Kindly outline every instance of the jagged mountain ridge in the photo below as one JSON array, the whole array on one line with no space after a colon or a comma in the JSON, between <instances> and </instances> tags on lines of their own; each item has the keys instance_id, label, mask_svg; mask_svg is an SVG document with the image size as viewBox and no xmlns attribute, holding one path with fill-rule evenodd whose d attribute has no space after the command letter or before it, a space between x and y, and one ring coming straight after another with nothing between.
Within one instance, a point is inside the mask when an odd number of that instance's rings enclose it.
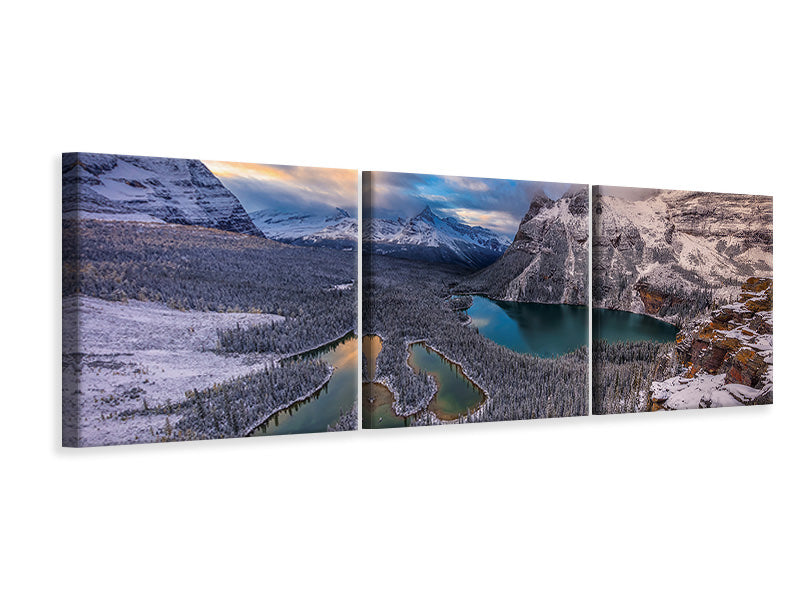
<instances>
[{"instance_id":1,"label":"jagged mountain ridge","mask_svg":"<svg viewBox=\"0 0 800 600\"><path fill-rule=\"evenodd\" d=\"M92 218L105 220L148 221L201 226L262 237L262 233L253 223L239 201L200 160L85 153L67 153L62 156L62 209L64 217Z\"/></svg>"},{"instance_id":2,"label":"jagged mountain ridge","mask_svg":"<svg viewBox=\"0 0 800 600\"><path fill-rule=\"evenodd\" d=\"M430 262L459 264L475 269L481 268L497 260L511 241L507 237L483 227L468 225L452 217L443 217L437 214L428 206L420 213L409 219L399 218L394 220L374 218L366 221L364 236L366 250L373 253Z\"/></svg>"},{"instance_id":3,"label":"jagged mountain ridge","mask_svg":"<svg viewBox=\"0 0 800 600\"><path fill-rule=\"evenodd\" d=\"M513 241L498 261L468 278L458 286L457 291L482 294L500 300L527 302L579 304L587 304L588 264L588 186L573 185L557 200L551 199L542 191L535 193Z\"/></svg>"},{"instance_id":4,"label":"jagged mountain ridge","mask_svg":"<svg viewBox=\"0 0 800 600\"><path fill-rule=\"evenodd\" d=\"M715 304L728 302L735 298L742 283L750 276L772 277L772 198L764 196L657 190L608 190L598 187L593 200L593 306L649 314L674 322L684 318L693 318Z\"/></svg>"},{"instance_id":5,"label":"jagged mountain ridge","mask_svg":"<svg viewBox=\"0 0 800 600\"><path fill-rule=\"evenodd\" d=\"M322 246L340 249L355 250L357 246L358 234L358 224L357 219L353 217L345 210L341 208L336 208L334 214L318 215L306 212L278 212L268 209L253 212L249 215L254 223L264 234L268 238L290 244L306 246Z\"/></svg>"}]
</instances>

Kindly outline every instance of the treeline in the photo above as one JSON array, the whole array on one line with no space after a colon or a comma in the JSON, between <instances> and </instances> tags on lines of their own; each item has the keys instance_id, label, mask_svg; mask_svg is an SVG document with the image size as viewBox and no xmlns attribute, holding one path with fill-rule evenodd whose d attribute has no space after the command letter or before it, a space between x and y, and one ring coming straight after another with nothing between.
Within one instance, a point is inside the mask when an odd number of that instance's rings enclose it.
<instances>
[{"instance_id":1,"label":"treeline","mask_svg":"<svg viewBox=\"0 0 800 600\"><path fill-rule=\"evenodd\" d=\"M429 401L436 382L426 373L415 374L407 362L409 341L424 340L451 360L461 364L465 374L490 396L488 404L469 420L492 421L580 415L587 413L588 358L586 348L555 358L540 358L515 352L484 338L475 328L463 326L449 300L452 289L467 272L456 267L423 263L373 255L365 259L365 333L377 333L383 340L383 347L377 359L376 379L386 382L395 393L397 414L408 414Z\"/></svg>"},{"instance_id":2,"label":"treeline","mask_svg":"<svg viewBox=\"0 0 800 600\"><path fill-rule=\"evenodd\" d=\"M354 403L350 411L341 414L338 420L334 424L327 427L327 432L347 431L358 430L358 414L357 403Z\"/></svg>"},{"instance_id":3,"label":"treeline","mask_svg":"<svg viewBox=\"0 0 800 600\"><path fill-rule=\"evenodd\" d=\"M450 298L446 301L446 307L454 311L464 311L470 308L473 303L473 299L471 295L465 295L463 296L454 296Z\"/></svg>"},{"instance_id":4,"label":"treeline","mask_svg":"<svg viewBox=\"0 0 800 600\"><path fill-rule=\"evenodd\" d=\"M651 383L655 380L661 380L672 376L674 369L673 360L669 352L674 346L673 342L660 344L649 341L623 342L609 343L601 339L594 339L592 347L592 414L611 414L646 411L649 407L649 392Z\"/></svg>"},{"instance_id":5,"label":"treeline","mask_svg":"<svg viewBox=\"0 0 800 600\"><path fill-rule=\"evenodd\" d=\"M239 437L247 434L277 411L286 407L320 387L332 371L331 367L321 360L298 359L281 361L280 365L214 385L201 391L193 390L186 392L186 401L181 405L180 420L171 435L176 439L201 439Z\"/></svg>"},{"instance_id":6,"label":"treeline","mask_svg":"<svg viewBox=\"0 0 800 600\"><path fill-rule=\"evenodd\" d=\"M353 307L347 302L341 301L331 305L327 312L299 316L293 319L262 324L244 328L237 325L235 329L217 329L218 350L233 353L295 353L307 350L322 341L326 341L341 338L347 331L355 329L356 324L351 321Z\"/></svg>"},{"instance_id":7,"label":"treeline","mask_svg":"<svg viewBox=\"0 0 800 600\"><path fill-rule=\"evenodd\" d=\"M681 327L690 321L736 299L742 280L727 278L719 278L715 281L710 281L696 273L677 264L670 266L674 273L672 278L666 282L663 278L657 281L648 276L642 276L633 286L635 291L645 291L663 297L664 301L655 316L672 322ZM629 278L620 279L620 294L629 283Z\"/></svg>"},{"instance_id":8,"label":"treeline","mask_svg":"<svg viewBox=\"0 0 800 600\"><path fill-rule=\"evenodd\" d=\"M328 249L287 246L265 239L196 227L104 221L63 221L63 295L82 294L114 301L133 299L160 302L176 309L227 312L261 312L284 316L286 320L269 327L236 330L219 336L219 346L222 351L249 352L264 351L290 353L326 342L356 327L357 320L356 285L339 290L335 286L356 281L357 266L355 254Z\"/></svg>"}]
</instances>

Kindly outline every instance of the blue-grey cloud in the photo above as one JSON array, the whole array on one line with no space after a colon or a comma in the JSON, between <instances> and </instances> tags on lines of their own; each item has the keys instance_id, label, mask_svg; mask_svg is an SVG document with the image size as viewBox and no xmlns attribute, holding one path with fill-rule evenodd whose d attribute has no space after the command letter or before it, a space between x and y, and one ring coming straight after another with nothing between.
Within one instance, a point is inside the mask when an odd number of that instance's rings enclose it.
<instances>
[{"instance_id":1,"label":"blue-grey cloud","mask_svg":"<svg viewBox=\"0 0 800 600\"><path fill-rule=\"evenodd\" d=\"M557 199L570 187L569 183L542 182L514 180L380 172L373 172L369 208L370 216L381 218L409 217L419 213L427 206L439 214L453 216L471 225L480 225L508 235L515 234L520 221L527 211L532 197L538 191L542 191L551 198Z\"/></svg>"}]
</instances>

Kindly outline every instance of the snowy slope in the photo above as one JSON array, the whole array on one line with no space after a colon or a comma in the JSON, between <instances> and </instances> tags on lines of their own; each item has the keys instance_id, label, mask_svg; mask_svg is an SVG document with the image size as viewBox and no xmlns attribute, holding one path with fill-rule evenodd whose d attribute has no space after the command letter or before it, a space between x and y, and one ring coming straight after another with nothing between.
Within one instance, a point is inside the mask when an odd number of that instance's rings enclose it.
<instances>
[{"instance_id":1,"label":"snowy slope","mask_svg":"<svg viewBox=\"0 0 800 600\"><path fill-rule=\"evenodd\" d=\"M269 209L254 212L249 215L254 223L264 234L268 238L287 243L298 245L317 245L336 248L354 250L357 244L358 234L358 228L357 219L353 217L344 209L336 208L334 213L326 215L317 215L299 212L298 213L276 212Z\"/></svg>"},{"instance_id":2,"label":"snowy slope","mask_svg":"<svg viewBox=\"0 0 800 600\"><path fill-rule=\"evenodd\" d=\"M459 287L459 291L481 293L496 299L529 302L583 304L587 303L588 265L588 186L574 185L557 200L551 199L542 192L534 194L528 211L522 220L514 240L500 260L465 280Z\"/></svg>"},{"instance_id":3,"label":"snowy slope","mask_svg":"<svg viewBox=\"0 0 800 600\"><path fill-rule=\"evenodd\" d=\"M482 227L472 227L452 217L442 217L426 207L421 213L409 219L369 219L365 225L365 241L370 252L423 261L461 264L473 268L482 268L498 259L510 242L508 238Z\"/></svg>"},{"instance_id":4,"label":"snowy slope","mask_svg":"<svg viewBox=\"0 0 800 600\"><path fill-rule=\"evenodd\" d=\"M108 220L149 221L201 226L263 237L260 231L255 227L238 200L211 172L201 161L195 160L83 153L69 153L62 156L62 207L64 217L94 218Z\"/></svg>"},{"instance_id":5,"label":"snowy slope","mask_svg":"<svg viewBox=\"0 0 800 600\"><path fill-rule=\"evenodd\" d=\"M63 356L63 400L64 444L80 446L90 446L160 441L170 417L165 415L164 407L184 402L186 390L205 388L233 377L239 377L273 364L277 356L262 354L232 354L209 351L216 347L218 329L229 329L284 321L284 316L263 314L176 310L158 303L129 300L126 304L82 296L63 298L63 316L65 323L78 324L64 327L64 347L77 350ZM173 415L171 425L178 423ZM141 411L146 405L151 411Z\"/></svg>"},{"instance_id":6,"label":"snowy slope","mask_svg":"<svg viewBox=\"0 0 800 600\"><path fill-rule=\"evenodd\" d=\"M723 303L735 298L742 283L750 276L772 276L772 198L764 196L721 194L663 190L654 190L649 194L608 193L600 186L594 198L593 241L593 290L594 306L651 314L674 321L679 315L692 317L703 310L701 294Z\"/></svg>"}]
</instances>

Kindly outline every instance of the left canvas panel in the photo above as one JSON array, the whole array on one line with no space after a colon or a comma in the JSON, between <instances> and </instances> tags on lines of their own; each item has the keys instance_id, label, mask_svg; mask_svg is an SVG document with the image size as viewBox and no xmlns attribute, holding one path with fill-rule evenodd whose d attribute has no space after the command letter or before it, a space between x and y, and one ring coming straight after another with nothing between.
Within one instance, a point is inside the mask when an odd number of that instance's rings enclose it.
<instances>
[{"instance_id":1,"label":"left canvas panel","mask_svg":"<svg viewBox=\"0 0 800 600\"><path fill-rule=\"evenodd\" d=\"M63 331L63 377L62 442L64 446L92 446L348 430L357 428L357 170L347 170L69 152L62 157Z\"/></svg>"}]
</instances>

